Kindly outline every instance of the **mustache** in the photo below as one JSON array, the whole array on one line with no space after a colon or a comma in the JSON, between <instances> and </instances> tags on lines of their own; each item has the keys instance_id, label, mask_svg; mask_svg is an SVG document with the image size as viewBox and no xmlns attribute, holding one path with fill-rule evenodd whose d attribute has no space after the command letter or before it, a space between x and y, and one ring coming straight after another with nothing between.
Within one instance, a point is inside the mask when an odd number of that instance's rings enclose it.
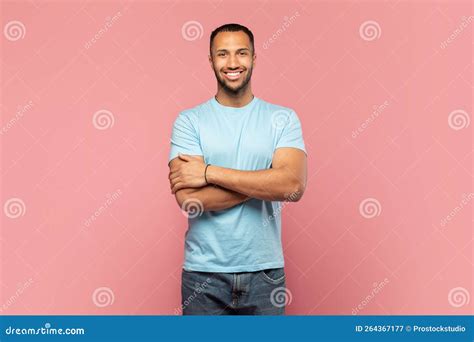
<instances>
[{"instance_id":1,"label":"mustache","mask_svg":"<svg viewBox=\"0 0 474 342\"><path fill-rule=\"evenodd\" d=\"M229 87L227 82L224 76L221 76L219 70L213 69L216 77L217 82L225 89L230 93L238 94L241 90L247 87L248 87L250 80L251 80L253 68L249 68L245 70L247 71L246 76L243 80L239 87L235 88Z\"/></svg>"}]
</instances>

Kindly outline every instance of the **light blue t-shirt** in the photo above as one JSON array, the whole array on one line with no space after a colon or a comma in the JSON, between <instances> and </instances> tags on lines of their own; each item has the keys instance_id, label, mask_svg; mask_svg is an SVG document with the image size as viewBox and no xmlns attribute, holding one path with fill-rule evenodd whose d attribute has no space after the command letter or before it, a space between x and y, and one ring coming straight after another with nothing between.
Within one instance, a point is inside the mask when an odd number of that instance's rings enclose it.
<instances>
[{"instance_id":1,"label":"light blue t-shirt","mask_svg":"<svg viewBox=\"0 0 474 342\"><path fill-rule=\"evenodd\" d=\"M245 106L237 108L222 105L213 98L191 109L182 111L175 120L172 133L169 161L177 157L178 153L203 156L205 162L222 167L248 171L267 169L271 168L273 155L276 149L282 147L291 147L303 150L306 154L300 121L294 110L269 103L256 97ZM188 218L188 229L185 235L185 261L183 267L186 270L208 272L251 272L269 268L284 267L284 262L281 239L281 202L251 199L233 207L218 211L205 211L199 216L191 214Z\"/></svg>"}]
</instances>

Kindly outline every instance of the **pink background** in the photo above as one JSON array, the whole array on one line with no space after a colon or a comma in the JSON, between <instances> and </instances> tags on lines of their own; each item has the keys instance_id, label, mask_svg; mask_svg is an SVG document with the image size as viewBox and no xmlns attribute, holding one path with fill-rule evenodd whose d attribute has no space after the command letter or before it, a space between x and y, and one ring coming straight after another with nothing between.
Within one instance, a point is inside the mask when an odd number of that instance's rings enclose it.
<instances>
[{"instance_id":1,"label":"pink background","mask_svg":"<svg viewBox=\"0 0 474 342\"><path fill-rule=\"evenodd\" d=\"M180 276L186 220L169 191L167 160L172 123L179 112L203 102L215 94L216 82L207 60L210 31L222 24L237 21L254 31L257 60L252 83L255 95L268 101L294 108L301 119L308 152L308 185L302 201L286 205L283 211L283 233L288 289L291 295L288 314L473 314L472 211L472 43L472 6L470 1L381 1L287 2L175 1L29 1L3 1L1 5L1 166L2 180L0 309L2 314L175 314L180 304ZM378 206L374 215L359 206L368 197ZM93 115L107 109L105 128ZM372 20L376 35L359 29ZM11 21L20 21L19 30L6 30ZM190 20L197 30L182 30ZM98 33L109 22L107 32ZM376 116L372 111L383 106Z\"/></svg>"}]
</instances>

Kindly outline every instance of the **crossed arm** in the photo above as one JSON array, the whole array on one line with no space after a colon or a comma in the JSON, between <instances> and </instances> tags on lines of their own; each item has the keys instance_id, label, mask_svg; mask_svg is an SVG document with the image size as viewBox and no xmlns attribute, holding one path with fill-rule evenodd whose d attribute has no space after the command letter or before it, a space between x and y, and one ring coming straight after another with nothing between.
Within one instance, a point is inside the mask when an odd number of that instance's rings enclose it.
<instances>
[{"instance_id":1,"label":"crossed arm","mask_svg":"<svg viewBox=\"0 0 474 342\"><path fill-rule=\"evenodd\" d=\"M211 165L207 168L206 177L209 185L204 178L205 164L202 156L181 155L170 162L170 171L169 176L171 191L175 196L178 203L181 207L186 200L192 199L201 201L204 211L213 211L227 209L252 198L270 201L298 201L304 193L307 175L306 154L301 150L293 148L279 148L275 151L272 161L272 167L269 169L253 171L243 171Z\"/></svg>"}]
</instances>

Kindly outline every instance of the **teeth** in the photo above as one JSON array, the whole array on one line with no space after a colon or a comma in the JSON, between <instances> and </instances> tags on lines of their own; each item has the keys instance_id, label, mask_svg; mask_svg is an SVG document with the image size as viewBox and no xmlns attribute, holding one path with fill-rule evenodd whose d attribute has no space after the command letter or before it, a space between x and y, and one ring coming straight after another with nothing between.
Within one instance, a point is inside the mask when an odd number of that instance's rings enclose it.
<instances>
[{"instance_id":1,"label":"teeth","mask_svg":"<svg viewBox=\"0 0 474 342\"><path fill-rule=\"evenodd\" d=\"M236 76L240 74L242 72L234 72L232 73L226 73L227 75L232 76Z\"/></svg>"}]
</instances>

